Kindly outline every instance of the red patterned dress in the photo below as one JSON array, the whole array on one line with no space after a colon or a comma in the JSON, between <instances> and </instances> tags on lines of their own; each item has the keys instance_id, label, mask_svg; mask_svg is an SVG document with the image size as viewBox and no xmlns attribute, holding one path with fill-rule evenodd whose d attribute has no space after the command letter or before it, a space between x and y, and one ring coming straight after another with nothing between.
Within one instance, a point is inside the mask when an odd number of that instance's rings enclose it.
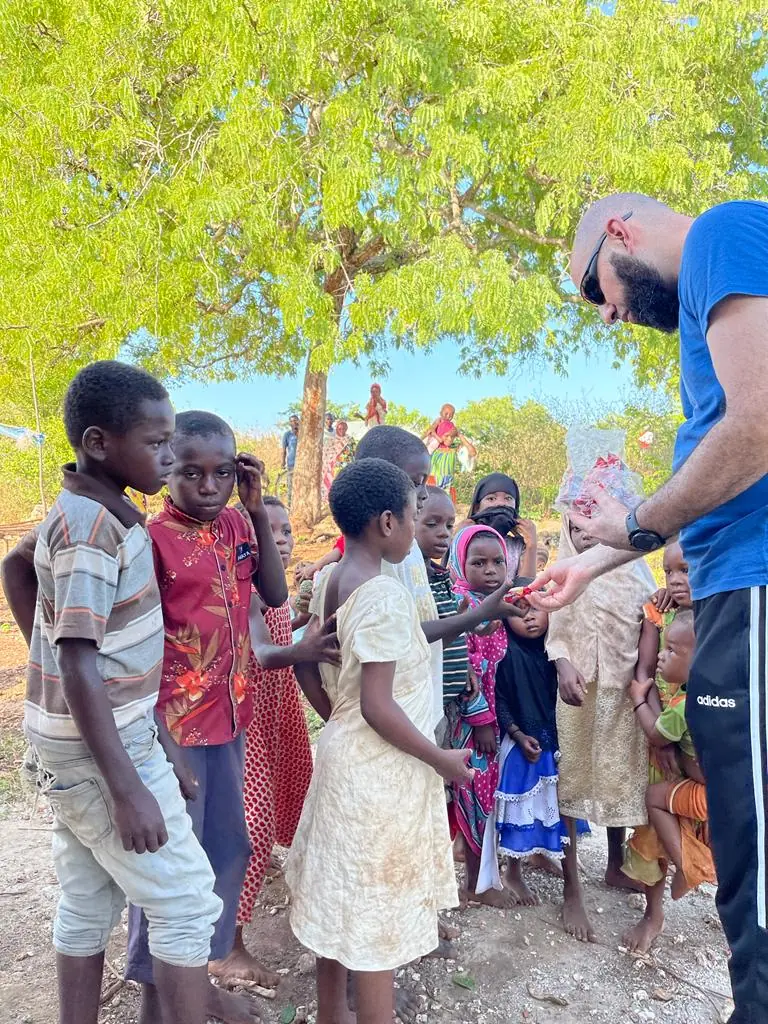
<instances>
[{"instance_id":1,"label":"red patterned dress","mask_svg":"<svg viewBox=\"0 0 768 1024\"><path fill-rule=\"evenodd\" d=\"M292 843L312 774L312 758L309 737L298 685L292 667L268 670L260 667L252 656L249 668L253 693L254 717L246 732L244 783L245 816L252 850L239 904L237 922L242 925L251 922L256 898L262 887L274 844L288 847ZM293 643L289 606L287 602L279 608L265 608L263 614L274 645L289 646Z\"/></svg>"}]
</instances>

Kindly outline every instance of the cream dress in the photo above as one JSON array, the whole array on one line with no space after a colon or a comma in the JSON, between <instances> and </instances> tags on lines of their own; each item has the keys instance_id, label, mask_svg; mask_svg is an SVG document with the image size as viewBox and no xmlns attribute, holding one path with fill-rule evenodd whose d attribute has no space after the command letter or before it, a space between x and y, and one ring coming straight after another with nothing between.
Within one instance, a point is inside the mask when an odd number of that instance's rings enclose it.
<instances>
[{"instance_id":1,"label":"cream dress","mask_svg":"<svg viewBox=\"0 0 768 1024\"><path fill-rule=\"evenodd\" d=\"M432 686L429 651L412 597L399 582L382 574L361 585L337 611L337 627L342 659L341 667L319 666L333 712L318 741L315 770L284 874L292 894L290 925L299 941L318 956L339 961L349 969L359 971L388 971L429 953L438 946L438 909L456 906L458 899L442 779L429 766L384 741L363 719L360 707L361 667L363 663L396 661L393 696L416 728L433 741ZM316 580L311 606L322 615L327 584L336 567L332 566Z\"/></svg>"}]
</instances>

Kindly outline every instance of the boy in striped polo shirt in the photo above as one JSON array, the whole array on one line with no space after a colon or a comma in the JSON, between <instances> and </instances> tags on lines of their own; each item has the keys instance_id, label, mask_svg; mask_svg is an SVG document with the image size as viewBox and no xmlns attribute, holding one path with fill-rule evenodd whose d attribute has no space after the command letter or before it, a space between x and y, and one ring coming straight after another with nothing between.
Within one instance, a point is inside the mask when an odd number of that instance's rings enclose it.
<instances>
[{"instance_id":1,"label":"boy in striped polo shirt","mask_svg":"<svg viewBox=\"0 0 768 1024\"><path fill-rule=\"evenodd\" d=\"M42 781L54 811L53 854L61 891L53 932L59 978L60 1024L97 1024L105 948L127 898L146 911L164 1024L204 1024L207 969L212 929L221 911L212 870L193 832L174 769L159 742L154 716L163 659L163 622L150 542L142 515L124 495L126 486L148 494L159 492L173 464L174 412L165 389L145 371L116 362L98 362L84 368L74 379L65 397L65 427L77 461L64 469L64 488L38 532L34 558L37 587L25 707L25 729L40 766ZM20 613L20 628L29 635L29 595L34 584L21 555L7 559L3 576L11 607Z\"/></svg>"}]
</instances>

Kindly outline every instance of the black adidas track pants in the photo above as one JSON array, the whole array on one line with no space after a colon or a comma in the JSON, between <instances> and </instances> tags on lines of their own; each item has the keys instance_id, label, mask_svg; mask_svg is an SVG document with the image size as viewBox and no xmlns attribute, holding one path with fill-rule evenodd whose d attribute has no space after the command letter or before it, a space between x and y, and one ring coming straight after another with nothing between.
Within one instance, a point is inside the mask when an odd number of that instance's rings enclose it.
<instances>
[{"instance_id":1,"label":"black adidas track pants","mask_svg":"<svg viewBox=\"0 0 768 1024\"><path fill-rule=\"evenodd\" d=\"M768 1024L768 851L766 827L768 760L768 703L767 699L768 629L766 586L715 595L695 603L696 650L687 692L686 714L706 779L713 849L718 878L718 908L731 952L730 970L735 1008L730 1024Z\"/></svg>"}]
</instances>

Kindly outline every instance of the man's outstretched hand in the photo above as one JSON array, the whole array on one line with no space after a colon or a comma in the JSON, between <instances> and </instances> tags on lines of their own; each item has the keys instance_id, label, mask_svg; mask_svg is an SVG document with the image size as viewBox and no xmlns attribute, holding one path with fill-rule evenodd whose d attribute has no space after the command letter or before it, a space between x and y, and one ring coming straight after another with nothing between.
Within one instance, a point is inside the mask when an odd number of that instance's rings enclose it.
<instances>
[{"instance_id":1,"label":"man's outstretched hand","mask_svg":"<svg viewBox=\"0 0 768 1024\"><path fill-rule=\"evenodd\" d=\"M527 589L526 599L532 606L548 612L557 611L569 605L581 594L595 577L593 569L578 555L554 563L539 574Z\"/></svg>"}]
</instances>

